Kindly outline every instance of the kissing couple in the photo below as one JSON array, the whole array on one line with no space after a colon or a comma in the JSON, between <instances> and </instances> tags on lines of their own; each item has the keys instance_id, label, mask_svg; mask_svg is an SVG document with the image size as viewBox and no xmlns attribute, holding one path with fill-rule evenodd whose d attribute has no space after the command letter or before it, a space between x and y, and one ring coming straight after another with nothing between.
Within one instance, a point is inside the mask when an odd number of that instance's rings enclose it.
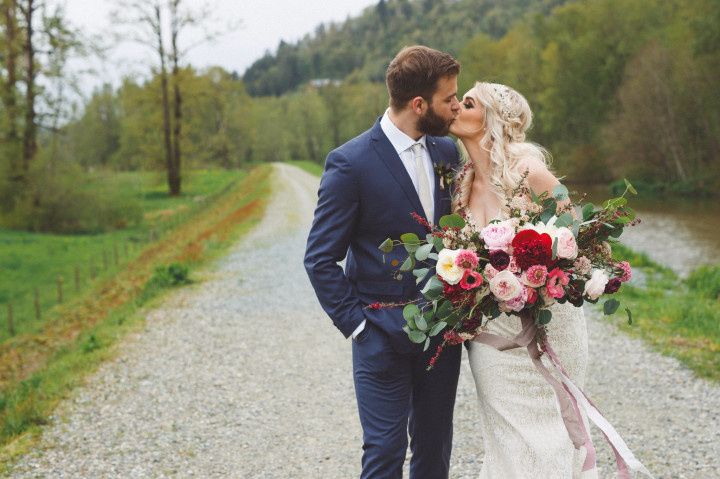
<instances>
[{"instance_id":1,"label":"kissing couple","mask_svg":"<svg viewBox=\"0 0 720 479\"><path fill-rule=\"evenodd\" d=\"M414 479L447 479L452 447L454 407L461 361L461 345L448 346L430 372L425 369L443 334L435 335L427 351L407 338L402 308L367 308L375 302L402 303L422 296L414 275L397 271L405 252L400 248L384 255L378 248L383 239L411 231L424 238L426 231L412 213L435 225L444 214L459 213L468 220L468 227L482 230L492 221L508 218L504 197L524 176L534 193L549 192L560 182L548 167L548 152L525 138L533 120L527 100L510 86L479 81L458 100L457 81L461 66L451 55L421 45L403 48L389 64L385 74L390 106L370 129L327 154L318 200L303 262L321 305L343 335L351 339L354 384L363 436L362 478L401 478L408 442L411 449L410 477ZM503 351L469 340L466 345L479 403L477 426L482 431L484 455L479 477L498 479L525 478L597 478L597 469L582 470L587 449L574 447L563 422L553 389L533 365L525 348ZM582 388L587 368L587 330L582 308L566 303L551 306L553 319L545 331L567 371ZM504 314L488 323L488 331L511 339L522 330L520 317ZM446 136L450 133L458 139L457 143ZM337 263L346 260L344 271Z\"/></svg>"}]
</instances>

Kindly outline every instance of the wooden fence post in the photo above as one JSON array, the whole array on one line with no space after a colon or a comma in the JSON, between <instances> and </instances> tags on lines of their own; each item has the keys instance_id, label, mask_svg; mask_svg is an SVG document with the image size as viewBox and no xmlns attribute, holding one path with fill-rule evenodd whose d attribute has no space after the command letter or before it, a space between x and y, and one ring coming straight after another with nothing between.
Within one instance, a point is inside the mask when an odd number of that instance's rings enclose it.
<instances>
[{"instance_id":1,"label":"wooden fence post","mask_svg":"<svg viewBox=\"0 0 720 479\"><path fill-rule=\"evenodd\" d=\"M13 313L12 303L8 303L7 308L7 321L8 331L11 336L15 336L15 331Z\"/></svg>"},{"instance_id":2,"label":"wooden fence post","mask_svg":"<svg viewBox=\"0 0 720 479\"><path fill-rule=\"evenodd\" d=\"M39 292L37 287L35 287L34 290L34 303L36 319L39 320L41 319L41 309L39 296Z\"/></svg>"}]
</instances>

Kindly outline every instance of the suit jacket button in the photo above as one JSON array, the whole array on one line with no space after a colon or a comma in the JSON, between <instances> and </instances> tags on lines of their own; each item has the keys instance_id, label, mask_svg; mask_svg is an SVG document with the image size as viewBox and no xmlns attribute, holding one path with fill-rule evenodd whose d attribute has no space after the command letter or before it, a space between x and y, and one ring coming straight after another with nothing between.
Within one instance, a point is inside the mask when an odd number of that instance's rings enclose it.
<instances>
[{"instance_id":1,"label":"suit jacket button","mask_svg":"<svg viewBox=\"0 0 720 479\"><path fill-rule=\"evenodd\" d=\"M395 280L401 281L403 279L403 275L399 273L400 274L397 274L395 278L397 279Z\"/></svg>"}]
</instances>

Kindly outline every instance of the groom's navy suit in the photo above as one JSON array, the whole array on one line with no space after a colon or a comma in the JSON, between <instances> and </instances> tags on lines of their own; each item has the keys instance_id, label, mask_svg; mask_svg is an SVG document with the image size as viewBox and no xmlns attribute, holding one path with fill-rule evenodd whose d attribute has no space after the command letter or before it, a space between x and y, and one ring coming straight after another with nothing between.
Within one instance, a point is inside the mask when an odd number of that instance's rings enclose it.
<instances>
[{"instance_id":1,"label":"groom's navy suit","mask_svg":"<svg viewBox=\"0 0 720 479\"><path fill-rule=\"evenodd\" d=\"M409 470L413 479L439 479L448 477L452 437L452 418L459 371L461 350L458 346L446 348L433 370L428 373L425 369L441 338L437 335L426 352L421 345L411 343L403 329L402 307L373 310L365 307L374 302L400 302L416 298L421 294L411 272L398 273L398 266L408 256L403 247L398 247L384 257L378 247L388 236L397 240L402 233L415 232L423 239L427 231L411 217L412 211L424 216L421 202L409 175L378 121L371 129L329 153L320 185L318 203L308 241L304 264L322 307L345 337L349 337L363 321L367 320L366 326L353 341L353 372L363 437L362 478L401 478L409 430L413 457ZM456 147L450 139L427 136L426 146L433 163L455 168L459 160ZM441 188L439 177L434 177L434 224L452 208L449 187ZM337 263L346 258L345 272Z\"/></svg>"}]
</instances>

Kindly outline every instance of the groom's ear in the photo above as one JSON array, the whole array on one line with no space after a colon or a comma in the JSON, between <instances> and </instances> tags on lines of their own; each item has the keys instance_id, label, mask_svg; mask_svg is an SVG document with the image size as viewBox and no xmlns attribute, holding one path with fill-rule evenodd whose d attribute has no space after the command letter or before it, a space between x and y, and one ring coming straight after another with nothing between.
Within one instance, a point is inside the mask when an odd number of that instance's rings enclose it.
<instances>
[{"instance_id":1,"label":"groom's ear","mask_svg":"<svg viewBox=\"0 0 720 479\"><path fill-rule=\"evenodd\" d=\"M418 96L409 101L409 105L413 112L414 112L418 115L423 115L427 107L427 102L422 96Z\"/></svg>"}]
</instances>

